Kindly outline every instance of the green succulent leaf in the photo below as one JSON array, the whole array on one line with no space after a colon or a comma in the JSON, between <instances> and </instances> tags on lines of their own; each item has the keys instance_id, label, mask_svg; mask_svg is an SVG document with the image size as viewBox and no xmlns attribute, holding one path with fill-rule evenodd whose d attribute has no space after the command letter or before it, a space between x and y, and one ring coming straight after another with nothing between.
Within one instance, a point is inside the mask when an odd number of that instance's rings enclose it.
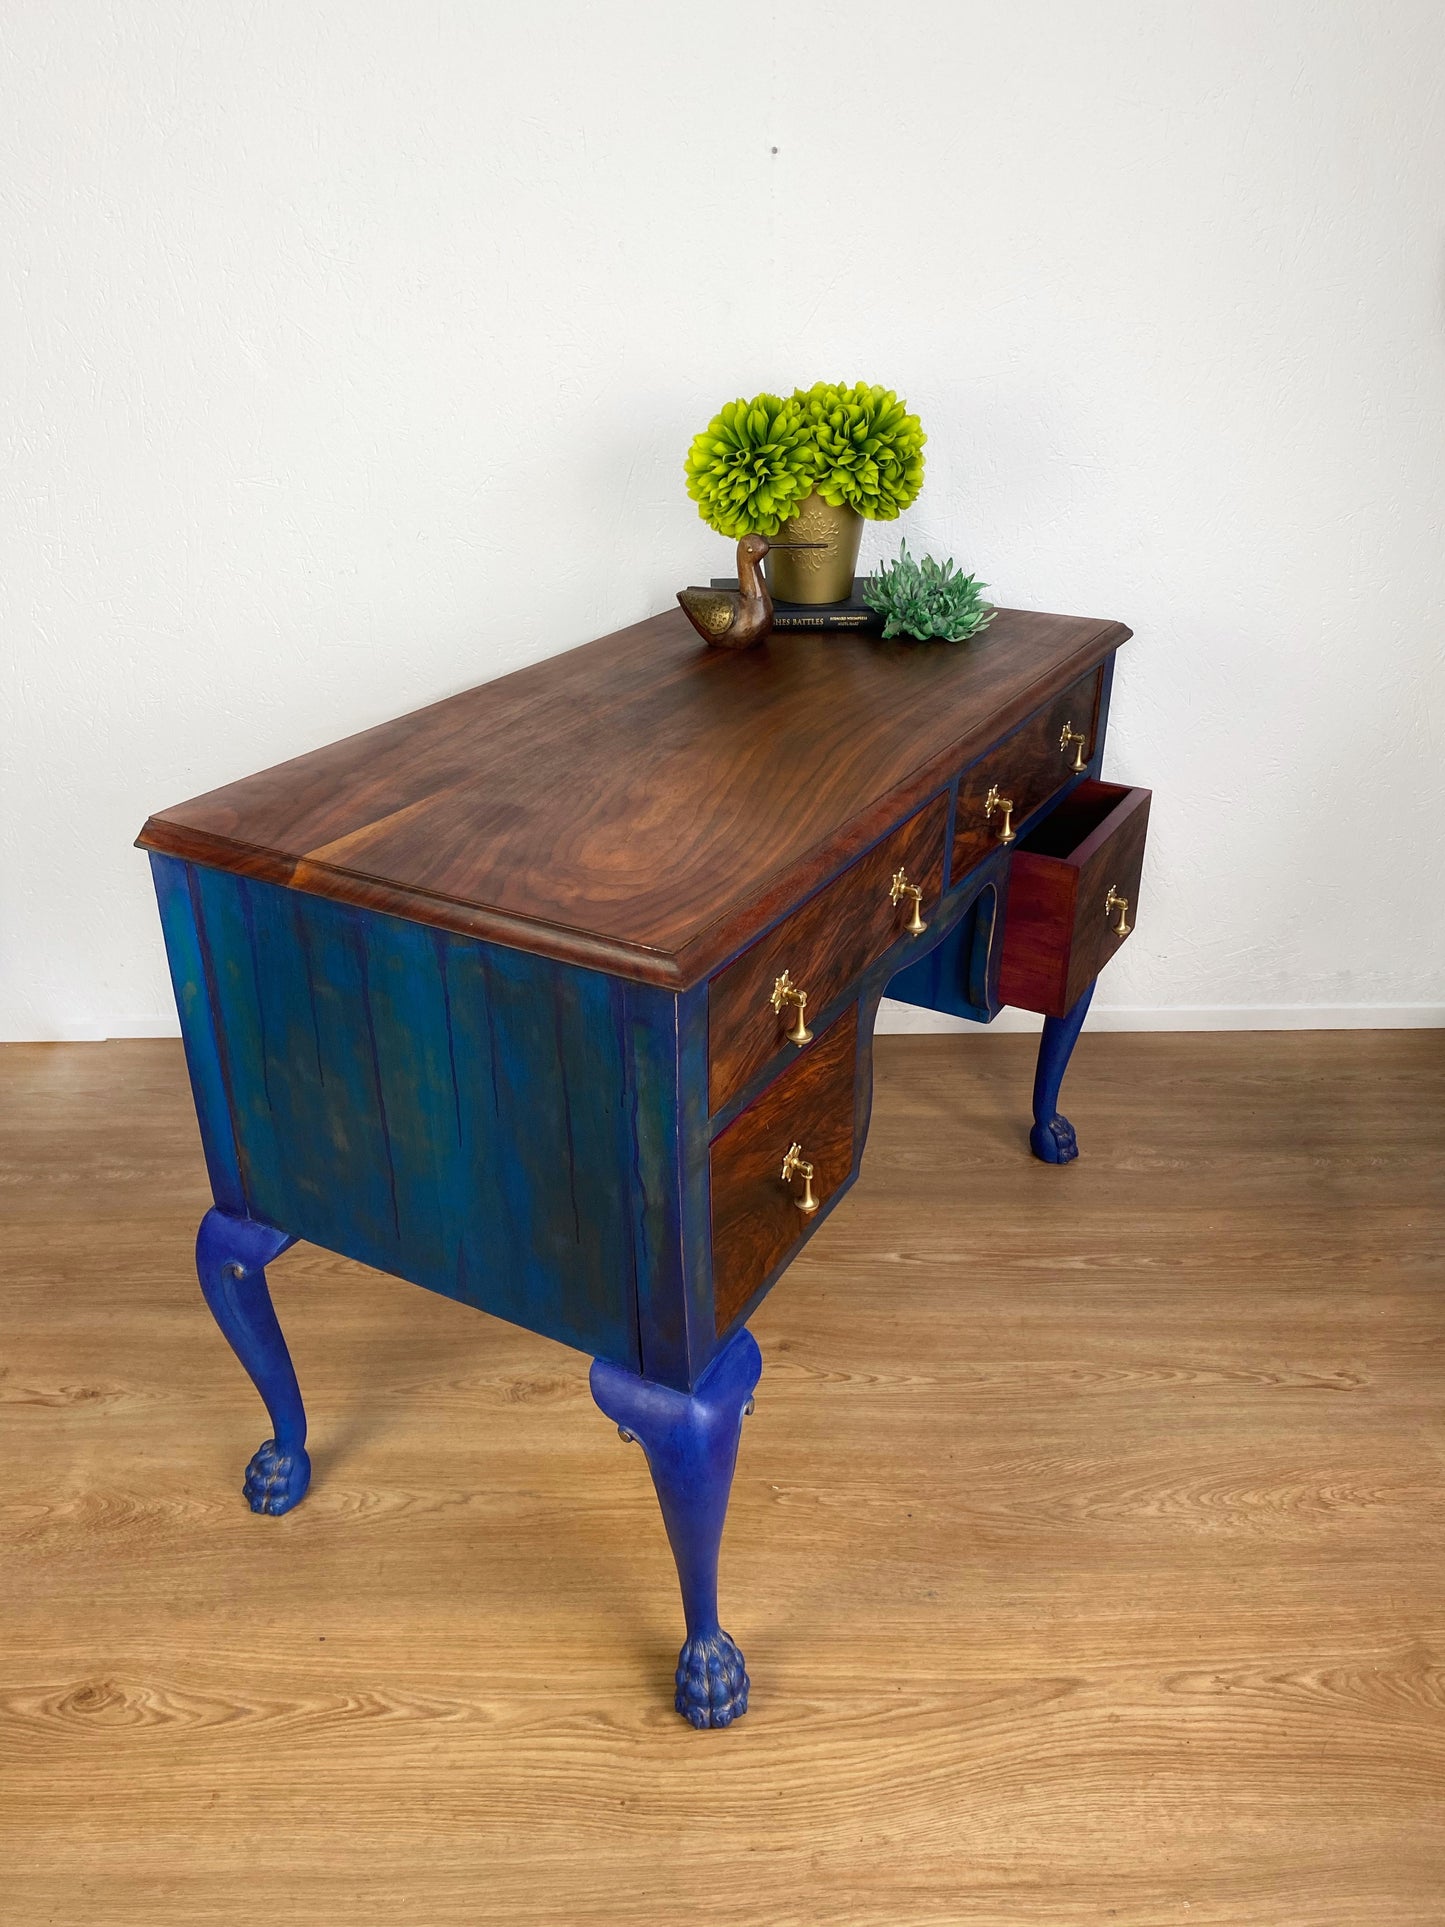
<instances>
[{"instance_id":1,"label":"green succulent leaf","mask_svg":"<svg viewBox=\"0 0 1445 1927\"><path fill-rule=\"evenodd\" d=\"M750 401L739 399L726 405L691 444L685 463L687 494L698 503L700 517L722 535L737 538L753 532L773 536L815 486L816 457L811 430L799 402L763 392Z\"/></svg>"},{"instance_id":2,"label":"green succulent leaf","mask_svg":"<svg viewBox=\"0 0 1445 1927\"><path fill-rule=\"evenodd\" d=\"M941 564L930 555L917 560L909 554L904 540L898 556L865 585L863 593L868 606L884 616L884 637L889 638L904 634L918 640L963 641L978 633L994 619L995 608L983 598L984 583L957 570L951 558Z\"/></svg>"},{"instance_id":3,"label":"green succulent leaf","mask_svg":"<svg viewBox=\"0 0 1445 1927\"><path fill-rule=\"evenodd\" d=\"M820 382L794 394L811 430L816 451L816 490L833 507L850 507L869 520L893 520L913 503L922 487L924 472L923 447L927 439L919 421L893 391L859 382L851 386Z\"/></svg>"}]
</instances>

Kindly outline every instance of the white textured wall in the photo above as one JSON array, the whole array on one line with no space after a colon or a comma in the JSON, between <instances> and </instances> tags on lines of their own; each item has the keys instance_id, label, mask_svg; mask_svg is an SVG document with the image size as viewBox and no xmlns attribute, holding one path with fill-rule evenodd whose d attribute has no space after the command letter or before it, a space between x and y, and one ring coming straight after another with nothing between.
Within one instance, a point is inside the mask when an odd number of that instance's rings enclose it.
<instances>
[{"instance_id":1,"label":"white textured wall","mask_svg":"<svg viewBox=\"0 0 1445 1927\"><path fill-rule=\"evenodd\" d=\"M1147 913L1100 1000L1176 1022L1225 1008L1247 1023L1302 1005L1329 1021L1419 1021L1442 997L1441 507L1445 497L1444 11L1435 0L1092 0L1090 5L773 0L742 13L675 0L493 4L13 0L0 16L0 358L6 451L0 482L0 1035L123 1035L165 1023L169 1001L145 864L129 843L147 811L646 614L727 560L681 491L685 442L723 398L823 376L887 381L909 396L931 434L927 491L902 528L981 571L1004 602L1125 618L1136 630L1116 687L1113 773L1156 786Z\"/></svg>"}]
</instances>

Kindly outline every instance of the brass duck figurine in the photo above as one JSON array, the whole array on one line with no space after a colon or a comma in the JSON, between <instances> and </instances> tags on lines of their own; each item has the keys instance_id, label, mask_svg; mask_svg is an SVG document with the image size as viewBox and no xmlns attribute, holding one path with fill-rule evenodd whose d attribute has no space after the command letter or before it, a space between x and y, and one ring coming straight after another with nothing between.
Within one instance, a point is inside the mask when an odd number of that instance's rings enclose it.
<instances>
[{"instance_id":1,"label":"brass duck figurine","mask_svg":"<svg viewBox=\"0 0 1445 1927\"><path fill-rule=\"evenodd\" d=\"M827 546L819 542L773 542L759 533L745 535L737 544L738 591L691 587L677 592L677 600L693 626L709 646L741 650L763 641L772 630L773 605L761 567L762 559L771 549L815 549Z\"/></svg>"}]
</instances>

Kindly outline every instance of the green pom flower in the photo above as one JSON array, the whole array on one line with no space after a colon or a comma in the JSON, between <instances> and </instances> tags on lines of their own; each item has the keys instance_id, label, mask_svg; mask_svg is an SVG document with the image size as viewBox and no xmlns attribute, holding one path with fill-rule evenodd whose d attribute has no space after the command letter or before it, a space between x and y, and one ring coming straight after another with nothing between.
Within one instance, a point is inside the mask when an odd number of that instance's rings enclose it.
<instances>
[{"instance_id":1,"label":"green pom flower","mask_svg":"<svg viewBox=\"0 0 1445 1927\"><path fill-rule=\"evenodd\" d=\"M922 451L926 439L919 420L892 391L859 382L851 387L819 382L808 390L796 389L794 399L804 412L815 446L817 465L814 486L826 502L835 507L851 507L870 520L892 520L913 504L922 486L924 470Z\"/></svg>"},{"instance_id":2,"label":"green pom flower","mask_svg":"<svg viewBox=\"0 0 1445 1927\"><path fill-rule=\"evenodd\" d=\"M739 399L727 405L692 442L685 464L688 495L698 503L701 518L722 535L737 538L753 532L772 537L814 487L815 454L810 426L798 401L764 393L748 401Z\"/></svg>"}]
</instances>

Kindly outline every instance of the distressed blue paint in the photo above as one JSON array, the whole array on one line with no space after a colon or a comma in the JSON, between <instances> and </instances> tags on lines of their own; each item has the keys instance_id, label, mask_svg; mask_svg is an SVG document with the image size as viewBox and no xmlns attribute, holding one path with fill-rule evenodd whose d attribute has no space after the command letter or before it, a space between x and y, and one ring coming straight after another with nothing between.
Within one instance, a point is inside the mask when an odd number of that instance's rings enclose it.
<instances>
[{"instance_id":1,"label":"distressed blue paint","mask_svg":"<svg viewBox=\"0 0 1445 1927\"><path fill-rule=\"evenodd\" d=\"M620 1178L631 1211L637 1322L636 1359L647 1375L675 1385L691 1384L689 1334L685 1300L683 1240L678 1172L678 1052L676 998L650 986L619 984L619 1010L624 1039L626 1167Z\"/></svg>"},{"instance_id":2,"label":"distressed blue paint","mask_svg":"<svg viewBox=\"0 0 1445 1927\"><path fill-rule=\"evenodd\" d=\"M637 1305L641 1369L647 1377L684 1389L694 1384L717 1347L713 1328L707 1158L707 986L679 995L629 983L623 1003L630 1133L634 1151L629 1173L637 1264Z\"/></svg>"},{"instance_id":3,"label":"distressed blue paint","mask_svg":"<svg viewBox=\"0 0 1445 1927\"><path fill-rule=\"evenodd\" d=\"M202 1220L196 1242L196 1264L203 1296L217 1323L252 1380L269 1413L274 1431L248 1463L243 1489L252 1511L278 1516L300 1503L309 1485L311 1466L305 1447L307 1420L292 1363L270 1296L264 1267L296 1241L290 1234L250 1219L213 1208Z\"/></svg>"},{"instance_id":4,"label":"distressed blue paint","mask_svg":"<svg viewBox=\"0 0 1445 1927\"><path fill-rule=\"evenodd\" d=\"M250 1213L307 1239L596 1354L639 1365L637 1266L644 1264L653 1301L678 1288L677 1240L655 1216L667 1208L665 1171L676 1132L675 1082L649 1076L674 1000L660 992L647 1005L641 1036L627 1018L632 988L601 974L221 872L196 869L196 898L213 960L216 1022L226 1040L240 1170ZM650 1171L639 1215L632 1179L640 1164Z\"/></svg>"},{"instance_id":5,"label":"distressed blue paint","mask_svg":"<svg viewBox=\"0 0 1445 1927\"><path fill-rule=\"evenodd\" d=\"M678 1176L681 1189L686 1309L689 1331L689 1385L695 1381L719 1347L714 1315L710 1172L710 1143L717 1127L709 1120L709 989L703 983L678 999L679 1085L679 1135Z\"/></svg>"},{"instance_id":6,"label":"distressed blue paint","mask_svg":"<svg viewBox=\"0 0 1445 1927\"><path fill-rule=\"evenodd\" d=\"M1045 1017L1039 1049L1032 1098L1034 1124L1030 1133L1030 1146L1036 1158L1052 1164L1068 1163L1078 1156L1077 1140L1071 1123L1057 1111L1060 1087L1095 990L1095 979L1063 1017Z\"/></svg>"},{"instance_id":7,"label":"distressed blue paint","mask_svg":"<svg viewBox=\"0 0 1445 1927\"><path fill-rule=\"evenodd\" d=\"M897 1000L986 1024L998 1012L997 979L1001 927L999 879L1004 859L991 857L987 865L993 880L977 883L983 866L976 868L970 880L976 888L967 910L928 953L911 962L889 980L885 994Z\"/></svg>"},{"instance_id":8,"label":"distressed blue paint","mask_svg":"<svg viewBox=\"0 0 1445 1927\"><path fill-rule=\"evenodd\" d=\"M591 1367L590 1384L595 1403L645 1452L677 1568L687 1629L675 1676L675 1707L696 1728L725 1726L746 1713L749 1685L741 1651L719 1625L717 1599L718 1559L742 1425L761 1371L761 1355L751 1334L743 1328L722 1349L690 1395L652 1382L600 1359Z\"/></svg>"},{"instance_id":9,"label":"distressed blue paint","mask_svg":"<svg viewBox=\"0 0 1445 1927\"><path fill-rule=\"evenodd\" d=\"M244 1213L246 1206L221 1040L216 1028L204 946L193 905L191 868L176 859L151 852L150 862L208 1175L216 1204L233 1213Z\"/></svg>"}]
</instances>

